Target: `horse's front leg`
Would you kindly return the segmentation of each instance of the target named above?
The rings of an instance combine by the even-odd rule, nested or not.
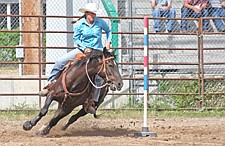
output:
[[[84,108],[84,106],[79,112],[72,116],[71,116],[69,120],[66,124],[66,125],[61,128],[62,130],[66,130],[68,127],[70,125],[76,121],[77,121],[77,119],[81,117],[86,115],[87,113]]]
[[[40,111],[38,115],[32,119],[25,122],[24,121],[23,128],[23,129],[27,131],[27,130],[31,130],[33,126],[35,126],[40,119],[47,114],[49,107],[53,100],[53,99],[51,95],[52,94],[49,94],[46,99],[45,102],[45,103],[43,107]]]
[[[44,126],[45,127],[38,132],[37,133],[38,136],[42,136],[48,134],[52,127],[56,125],[59,121],[60,120],[64,117],[68,115],[74,108],[75,107],[70,106],[72,107],[68,107],[66,108],[61,106],[61,104],[59,104],[58,108],[54,116],[50,121],[48,125]]]

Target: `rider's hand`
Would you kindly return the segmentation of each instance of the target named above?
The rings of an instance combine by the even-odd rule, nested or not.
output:
[[[225,7],[225,1],[220,4],[222,5],[220,6]]]
[[[106,45],[106,49],[109,50],[110,50],[110,48],[111,42],[107,42]]]
[[[92,50],[91,48],[87,48],[84,50],[84,54],[88,55],[88,53],[89,55]]]

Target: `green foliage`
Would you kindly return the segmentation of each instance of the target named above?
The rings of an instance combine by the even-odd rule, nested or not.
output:
[[[198,111],[193,111],[181,110],[177,111],[179,110],[176,110],[172,111],[158,111],[153,113],[155,114],[151,116],[169,117],[189,117],[193,118],[206,117],[224,117],[225,115],[225,111],[223,110],[208,110],[210,111],[205,110],[200,112]]]
[[[205,97],[205,106],[210,107],[225,107],[225,95],[223,94],[206,94]],[[225,82],[222,80],[209,80],[211,81],[206,81],[205,84],[205,91],[208,92],[216,93],[217,92],[223,92],[224,94],[225,90]]]
[[[37,110],[38,109],[38,105],[36,104],[34,104],[31,106],[24,101],[25,102],[21,102],[15,105],[15,104],[11,106],[8,110]]]
[[[35,110],[36,109],[37,111],[38,107],[37,109],[38,105],[37,104],[30,106],[24,102],[20,103],[16,104],[18,105],[14,105],[14,109],[19,110]]]
[[[19,44],[19,33],[13,33],[9,32],[5,33],[6,32],[0,32],[0,47],[3,46],[15,46]],[[10,62],[17,61],[16,56],[16,52],[15,48],[0,48],[0,61],[3,62],[8,62],[6,61]]]
[[[158,91],[161,93],[198,93],[198,82],[196,81],[186,81],[168,80],[162,80],[158,82],[159,86]],[[167,96],[166,102],[169,103],[175,107],[176,108],[184,108],[193,107],[195,104],[196,100],[200,99],[199,98],[198,95],[170,95],[169,97]]]

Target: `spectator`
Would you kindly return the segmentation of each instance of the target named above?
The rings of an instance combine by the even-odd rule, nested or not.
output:
[[[209,16],[212,17],[225,17],[225,0],[209,0],[210,5],[209,6],[208,10],[209,12]],[[213,21],[216,27],[219,32],[225,32],[225,23],[220,19],[213,19]]]
[[[207,4],[207,0],[184,0],[184,3],[182,8],[181,9],[181,18],[187,18],[190,17],[197,18],[204,17],[208,17],[208,12],[206,8]],[[187,20],[183,20],[183,19],[181,21],[181,31],[183,32],[187,32]],[[209,21],[204,19],[203,22],[203,31],[208,31]]]
[[[169,18],[175,18],[176,16],[176,12],[172,7],[172,0],[152,0],[152,14],[154,18],[166,17]],[[160,24],[160,20],[159,19],[157,20],[158,19],[154,20],[154,30],[155,32],[159,32],[161,28]],[[167,30],[169,33],[173,31],[172,30],[175,20],[168,20],[167,23]]]

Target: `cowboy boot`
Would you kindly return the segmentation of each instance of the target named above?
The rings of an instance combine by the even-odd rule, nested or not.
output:
[[[41,96],[47,96],[47,95],[49,92],[50,85],[51,86],[56,82],[54,81],[51,82],[47,84],[48,85],[43,88],[43,90],[39,91],[38,95],[39,94]]]

